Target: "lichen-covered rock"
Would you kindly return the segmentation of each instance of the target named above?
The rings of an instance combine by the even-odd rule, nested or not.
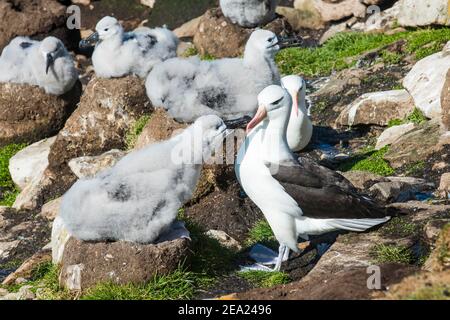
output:
[[[381,201],[390,203],[395,202],[405,202],[409,200],[414,200],[416,199],[415,195],[420,192],[424,192],[432,190],[435,187],[433,183],[428,183],[427,180],[409,177],[388,177],[387,179],[388,181],[379,182],[372,186],[369,190],[373,197]]]
[[[57,96],[46,94],[43,89],[33,86],[20,84],[0,83],[0,147],[12,143],[33,143],[55,135],[64,126],[65,122],[75,109],[80,99],[81,93],[81,84],[77,82],[73,89],[64,95]]]
[[[439,191],[442,197],[445,198],[450,198],[450,172],[447,172],[442,175],[440,180]]]
[[[432,25],[450,25],[448,1],[446,0],[400,0],[400,12],[398,16],[398,23],[403,26],[414,27]]]
[[[210,55],[216,58],[232,57],[236,57],[243,54],[246,43],[250,35],[255,29],[242,28],[237,25],[232,23],[224,17],[220,9],[210,9],[201,18],[198,29],[194,37],[194,44],[201,55]],[[262,28],[267,29],[277,34],[285,30],[290,33],[290,27],[286,19],[279,17]]]
[[[336,121],[337,126],[373,125],[386,126],[390,120],[397,119],[403,119],[414,110],[414,104],[412,98],[406,90],[392,90],[392,91],[368,93],[363,95],[343,110]]]
[[[15,0],[13,1],[0,1],[0,53],[11,39],[17,36],[29,36],[39,40],[50,35],[54,36],[62,40],[68,49],[72,49],[76,48],[80,38],[79,30],[69,30],[66,26],[66,22],[69,15],[66,12],[66,6],[62,5],[59,1],[53,0]]]
[[[284,16],[294,30],[298,31],[302,28],[315,29],[321,29],[325,27],[325,23],[322,18],[318,10],[309,2],[304,2],[301,4],[298,3],[296,8],[280,6],[277,7],[276,12],[282,16]]]
[[[363,18],[366,14],[366,6],[358,0],[346,0],[334,1],[312,0],[295,0],[294,7],[298,10],[306,12],[313,16],[319,16],[324,23],[334,21],[339,21],[347,17],[351,17],[353,16]]]
[[[389,181],[388,179],[382,176],[370,172],[364,171],[360,171],[356,170],[354,171],[342,172],[341,175],[342,175],[348,180],[357,188],[362,190],[366,190],[368,189],[375,184],[379,182],[384,182]]]
[[[60,279],[60,284],[70,290],[83,290],[100,283],[111,282],[119,284],[143,284],[149,281],[156,275],[164,275],[174,271],[185,261],[189,254],[189,240],[185,238],[180,238],[155,244],[140,244],[122,241],[116,242],[104,242],[100,243],[84,242],[71,237],[66,243],[62,259]]]

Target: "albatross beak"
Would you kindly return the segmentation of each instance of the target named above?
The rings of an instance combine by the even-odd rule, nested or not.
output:
[[[79,47],[83,49],[88,48],[96,44],[99,40],[99,36],[98,32],[95,32],[89,36],[85,39],[81,40],[79,44]]]
[[[47,75],[50,68],[54,63],[54,59],[52,55],[49,52],[46,56],[46,73]]]
[[[297,36],[293,36],[295,37],[278,37],[278,41],[276,45],[278,45],[280,49],[295,47],[300,47],[303,42],[303,39]]]
[[[252,128],[253,129],[255,127],[267,117],[267,111],[265,107],[261,105],[260,105],[254,117],[247,126],[247,128],[246,130],[248,134]]]
[[[247,116],[244,116],[244,117],[237,119],[224,121],[224,122],[228,129],[232,129],[245,128],[246,125],[251,121],[251,117]]]

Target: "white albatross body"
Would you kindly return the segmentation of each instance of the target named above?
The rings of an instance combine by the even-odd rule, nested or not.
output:
[[[287,92],[278,86],[270,86],[262,91],[258,98],[260,106],[256,115],[247,128],[252,129],[238,153],[235,170],[238,179],[245,192],[261,210],[271,227],[280,245],[279,255],[275,269],[280,270],[282,259],[288,257],[289,249],[298,252],[297,241],[298,236],[308,240],[308,235],[316,235],[340,229],[352,231],[363,231],[374,226],[388,221],[390,218],[383,209],[369,199],[354,193],[351,184],[341,176],[334,172],[306,160],[298,163],[288,146],[286,136],[286,131],[290,113],[291,98]]]
[[[306,105],[306,83],[302,78],[296,75],[282,77],[281,82],[283,87],[288,91],[292,98],[292,106],[287,132],[287,142],[290,149],[294,152],[298,152],[304,149],[309,143],[312,137],[313,131],[313,125],[308,115],[308,111]]]

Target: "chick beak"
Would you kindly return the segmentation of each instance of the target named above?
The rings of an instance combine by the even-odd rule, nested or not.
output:
[[[251,121],[251,117],[247,116],[245,116],[243,117],[238,119],[228,120],[224,121],[224,122],[227,127],[227,129],[234,129],[245,128],[246,125]]]
[[[48,72],[51,66],[53,66],[54,62],[54,58],[53,57],[49,52],[46,56],[46,74],[48,74]]]
[[[303,40],[301,37],[295,36],[293,37],[278,37],[278,40],[277,45],[279,46],[280,50],[282,49],[294,47],[300,47],[303,42]]]
[[[80,41],[79,46],[82,50],[83,49],[91,47],[96,44],[99,40],[99,36],[98,32],[94,32],[89,36],[87,38]]]
[[[265,107],[261,105],[260,105],[255,115],[248,125],[246,130],[248,134],[253,128],[254,128],[267,117],[267,111]]]

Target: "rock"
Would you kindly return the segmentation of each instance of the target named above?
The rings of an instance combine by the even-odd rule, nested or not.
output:
[[[442,227],[438,239],[435,244],[435,248],[426,262],[424,268],[429,271],[440,272],[446,270],[450,270],[450,255],[449,251],[450,245],[450,220],[447,219],[447,221],[442,221]]]
[[[407,133],[413,130],[414,130],[415,127],[414,123],[408,123],[400,125],[391,127],[385,130],[377,139],[376,148],[374,149],[379,150],[388,145],[390,145],[394,143],[401,137]]]
[[[50,194],[49,195],[48,190],[51,190],[54,185],[56,180],[58,179],[58,175],[51,175],[47,167],[41,176],[36,176],[20,193],[16,198],[14,203],[12,207],[19,211],[24,210],[35,211],[40,209],[43,204],[48,200],[46,199],[50,199],[54,196]],[[65,191],[61,190],[61,194]]]
[[[71,237],[71,235],[67,229],[66,229],[62,220],[59,216],[56,216],[52,226],[51,235],[52,264],[58,265],[62,263],[63,256],[65,248],[67,243]]]
[[[412,27],[434,25],[450,25],[450,19],[448,13],[449,8],[447,0],[423,0],[419,1],[413,0],[400,0],[400,11],[398,17],[398,23],[403,26]]]
[[[25,261],[17,270],[9,275],[1,284],[7,286],[16,283],[18,279],[22,278],[29,279],[32,275],[33,271],[41,264],[51,261],[51,251],[47,251],[43,252],[39,252],[35,254],[30,258]]]
[[[66,22],[68,15],[66,12],[66,7],[57,1],[53,0],[16,0],[14,1],[0,1],[0,52],[15,36],[29,36],[35,39],[41,40],[45,37],[50,35],[55,36],[63,41],[68,50],[77,48],[77,44],[80,39],[79,30],[69,30],[66,26]]]
[[[94,177],[97,173],[113,166],[123,157],[127,154],[120,150],[115,149],[107,152],[99,156],[90,156],[75,158],[69,161],[69,166],[73,173],[80,179],[86,178],[90,178]]]
[[[444,133],[448,133],[449,130],[450,132],[450,71],[449,69],[446,75],[446,80],[442,89],[441,96],[441,110],[442,116],[441,127],[441,131]]]
[[[165,110],[161,108],[156,108],[151,117],[145,126],[142,132],[139,136],[136,142],[134,149],[138,150],[155,143],[167,140],[179,131],[180,131],[188,126],[186,124],[182,124],[177,122],[172,118],[168,114]]]
[[[5,296],[9,293],[6,289],[2,288],[0,288],[0,298],[4,297]]]
[[[140,2],[141,4],[149,7],[152,8],[154,7],[156,0],[140,0]]]
[[[33,286],[25,285],[20,288],[17,295],[17,300],[33,300],[36,298],[35,294],[31,291],[32,287]]]
[[[291,26],[294,31],[298,31],[303,28],[314,29],[321,29],[325,27],[325,24],[321,17],[319,12],[313,6],[309,6],[306,4],[301,8],[295,8],[280,6],[276,7],[276,13],[284,17],[288,22]]]
[[[436,121],[428,121],[425,123],[420,125],[415,129],[399,138],[394,144],[393,143],[383,157],[395,170],[405,165],[417,163],[421,161],[425,161],[428,157],[439,149],[438,143],[439,141],[439,123]]]
[[[61,96],[47,95],[44,90],[36,86],[32,86],[20,84],[0,83],[0,147],[12,143],[33,143],[52,136],[56,134],[63,127],[66,120],[75,109],[81,94],[81,84],[77,83],[71,91]]]
[[[365,22],[356,23],[356,24],[352,26],[352,30],[359,31],[367,32],[371,32],[378,31],[386,32],[395,28],[398,24],[397,20],[400,10],[400,6],[401,2],[399,1],[394,4],[391,8],[371,14]]]
[[[57,136],[55,141],[51,147],[48,159],[50,164],[44,173],[44,177],[32,187],[30,187],[28,199],[38,208],[50,199],[63,194],[73,184],[76,179],[68,164],[71,159],[86,156],[96,156],[113,149],[124,149],[126,145],[126,135],[128,131],[139,117],[152,112],[152,107],[147,97],[143,80],[136,77],[131,76],[117,79],[105,79],[95,78],[90,81],[82,97],[78,108],[67,121],[64,127]],[[22,204],[27,202],[21,199]]]
[[[37,216],[36,218],[32,212],[18,212],[12,208],[0,207],[0,263],[4,263],[10,261],[21,261],[27,259],[40,250],[49,240],[49,224]]]
[[[195,35],[199,27],[202,16],[193,19],[185,23],[179,27],[174,30],[173,31],[175,35],[179,38],[193,38]]]
[[[243,248],[242,247],[239,242],[234,239],[226,233],[224,231],[218,230],[210,230],[205,233],[205,234],[209,237],[218,241],[222,246],[234,251],[239,251]]]
[[[450,219],[435,219],[427,222],[424,227],[424,231],[425,239],[431,246],[436,247],[436,242],[441,234],[441,233],[443,229],[446,224],[450,223]]]
[[[450,198],[450,172],[446,172],[448,173],[444,173],[441,177],[439,188],[440,195],[444,198]]]
[[[24,189],[32,180],[42,175],[48,164],[48,156],[51,146],[57,137],[52,137],[35,143],[23,149],[11,158],[9,162],[9,170],[11,177],[14,182],[20,189]]]
[[[442,111],[441,106],[441,95],[446,78],[447,73],[450,68],[450,45],[447,45],[444,51],[431,55],[417,62],[405,78],[403,82],[403,85],[413,97],[416,107],[422,111],[426,117],[433,119],[437,117],[440,121]]]
[[[56,217],[59,213],[62,197],[58,198],[50,201],[43,206],[39,216],[49,221],[54,221]]]
[[[245,46],[249,36],[255,29],[242,28],[237,25],[230,23],[223,15],[220,9],[209,9],[201,18],[198,29],[194,37],[193,42],[198,51],[201,55],[210,55],[216,58],[232,57],[236,57],[243,54]],[[290,27],[286,20],[282,18],[277,18],[262,28],[272,31],[278,35],[283,31],[287,30],[289,33]]]
[[[414,104],[412,98],[406,90],[393,90],[391,91],[368,93],[363,95],[343,110],[336,121],[337,126],[373,125],[386,126],[390,120],[397,119],[403,119],[414,110]]]
[[[187,239],[177,239],[156,244],[139,244],[127,242],[95,243],[82,242],[74,238],[70,238],[65,247],[62,262],[60,280],[61,285],[70,290],[83,290],[93,286],[99,283],[111,282],[119,284],[144,284],[153,278],[156,274],[163,275],[170,273],[176,270],[179,266],[187,257],[189,253],[189,245],[190,241]]]
[[[341,172],[340,174],[342,175],[348,180],[357,188],[362,190],[366,190],[368,189],[375,184],[379,182],[385,182],[389,181],[388,179],[382,176],[369,172],[365,171],[361,171],[355,170],[356,171]]]
[[[416,194],[420,192],[430,191],[434,186],[434,184],[430,183],[423,179],[414,178],[406,177],[388,177],[389,182],[381,182],[377,183],[370,188],[369,191],[375,198],[379,200],[387,203],[398,202],[405,202],[409,200],[416,200]]]
[[[366,6],[358,0],[344,0],[337,2],[339,3],[328,2],[321,0],[295,0],[294,7],[299,10],[308,12],[314,16],[320,15],[322,21],[326,22],[335,21],[339,21],[345,18],[353,16],[363,18],[366,16]]]

